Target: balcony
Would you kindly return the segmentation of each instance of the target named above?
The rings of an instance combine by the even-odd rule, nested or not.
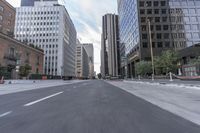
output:
[[[16,61],[15,62],[17,61],[17,57],[13,55],[9,54],[5,54],[4,57],[4,59],[12,61]]]

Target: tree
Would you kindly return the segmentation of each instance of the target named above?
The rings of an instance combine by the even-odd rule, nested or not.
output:
[[[137,75],[145,76],[148,75],[152,74],[152,65],[150,61],[141,61],[135,64],[137,65],[134,67],[136,67],[136,71]]]
[[[178,56],[176,52],[171,50],[166,51],[162,52],[161,56],[157,57],[154,58],[155,69],[157,74],[166,74],[170,72],[176,72],[178,67],[177,64],[178,60]]]
[[[200,64],[200,56],[196,58],[191,60],[189,63],[190,64],[194,64],[195,65]]]
[[[101,73],[100,73],[97,75],[100,80],[102,77]]]
[[[26,64],[25,66],[20,66],[19,73],[20,76],[22,77],[26,77],[30,74],[31,68],[32,70],[31,66],[30,66]]]

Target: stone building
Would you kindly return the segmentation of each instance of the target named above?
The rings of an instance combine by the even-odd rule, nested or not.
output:
[[[0,68],[2,71],[3,67],[7,74],[5,76],[7,76],[7,78],[16,78],[18,77],[17,70],[21,66],[29,65],[31,68],[30,74],[43,74],[43,57],[44,55],[42,50],[34,48],[16,40],[4,34],[0,33]],[[4,76],[0,73],[1,74],[0,76]]]
[[[15,8],[10,5],[9,3],[4,0],[0,0],[0,32],[1,32],[10,36],[13,36],[15,23]]]

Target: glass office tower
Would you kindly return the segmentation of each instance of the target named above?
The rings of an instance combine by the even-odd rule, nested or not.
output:
[[[183,17],[184,29],[186,37],[186,41],[187,47],[191,46],[195,44],[200,43],[200,0],[169,0],[169,3],[172,16],[172,21],[174,20],[173,18],[180,18],[180,16]],[[176,15],[174,15],[174,12],[176,12]]]
[[[131,53],[131,51],[137,51],[139,48],[139,40],[140,36],[139,31],[138,8],[137,3],[139,3],[135,0],[118,0],[118,5],[119,21],[119,25],[120,43],[120,47],[121,65],[121,69],[122,75],[127,75],[128,68],[127,67],[127,55]],[[129,66],[130,68],[130,63]]]
[[[177,12],[175,12],[172,17],[169,0],[118,0],[119,26],[120,24],[120,51],[122,57],[126,57],[121,63],[123,68],[121,68],[127,72],[129,78],[136,76],[135,69],[135,64],[142,60],[151,61],[151,43],[153,50],[154,56],[159,56],[163,51],[173,49],[178,50],[182,49],[186,47],[186,37],[184,29],[183,13],[181,12],[177,18]],[[172,20],[173,17],[173,22]]]

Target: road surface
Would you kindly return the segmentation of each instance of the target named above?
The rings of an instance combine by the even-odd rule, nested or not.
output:
[[[52,87],[4,95],[0,95],[0,133],[200,133],[200,126],[162,109],[123,90],[100,80],[90,81],[56,87]]]

